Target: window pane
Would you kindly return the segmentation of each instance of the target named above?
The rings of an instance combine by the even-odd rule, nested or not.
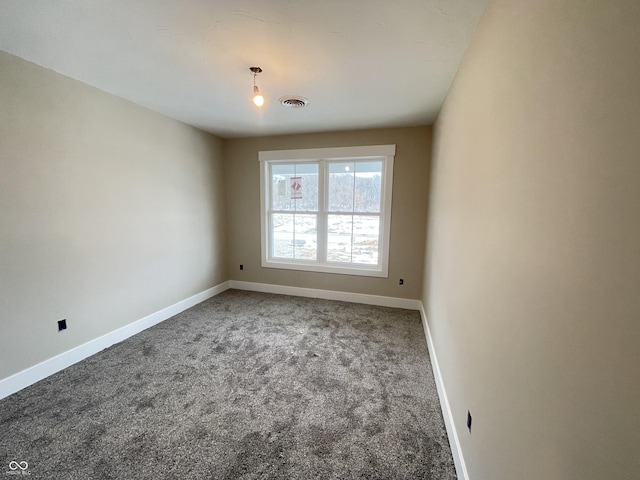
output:
[[[292,258],[310,260],[317,260],[317,215],[279,214],[272,214],[273,239],[272,254],[272,258]]]
[[[351,263],[352,247],[353,219],[352,215],[327,215],[327,260],[331,262],[342,262]]]
[[[318,164],[273,164],[271,172],[272,210],[299,211],[317,211],[318,187]]]
[[[328,199],[328,205],[329,211],[342,212],[353,212],[354,188],[354,169],[355,167],[353,162],[334,162],[329,164],[329,176]]]
[[[359,162],[355,164],[355,201],[354,212],[368,212],[379,213],[381,210],[381,191],[382,161],[376,161],[374,162]]]
[[[349,263],[369,265],[377,265],[379,256],[378,252],[380,227],[380,216],[338,215],[327,215],[328,223],[327,260],[333,262]]]
[[[376,265],[378,262],[378,255],[380,224],[380,216],[353,216],[353,244],[352,253],[353,263]]]

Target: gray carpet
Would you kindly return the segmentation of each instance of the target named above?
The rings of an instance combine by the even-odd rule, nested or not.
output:
[[[455,479],[454,466],[443,423],[419,312],[331,301],[229,290],[121,343],[0,401],[0,475],[7,475],[9,462],[28,462],[29,478],[67,479]]]

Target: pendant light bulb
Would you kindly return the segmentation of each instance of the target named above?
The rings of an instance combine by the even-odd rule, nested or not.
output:
[[[250,71],[252,72],[254,77],[253,86],[253,91],[254,95],[253,97],[253,101],[256,106],[261,107],[264,103],[264,97],[262,96],[258,86],[256,84],[256,77],[258,73],[262,72],[262,69],[259,67],[250,67]]]
[[[254,85],[254,94],[253,101],[256,106],[261,107],[264,103],[264,99],[259,90],[258,86]]]

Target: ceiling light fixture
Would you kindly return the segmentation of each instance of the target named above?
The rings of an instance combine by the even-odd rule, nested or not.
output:
[[[259,67],[250,67],[250,71],[252,72],[254,77],[253,86],[253,101],[256,106],[261,107],[264,103],[264,99],[256,83],[256,78],[257,74],[262,72],[262,69]]]

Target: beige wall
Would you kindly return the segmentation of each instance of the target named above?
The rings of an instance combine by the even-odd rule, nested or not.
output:
[[[426,269],[423,300],[471,480],[638,479],[640,470],[640,162],[640,4],[635,0],[516,0],[492,0],[480,24],[439,117],[435,130]],[[475,418],[471,435],[465,425],[467,408]]]
[[[431,129],[427,127],[340,132],[300,135],[233,139],[225,141],[225,149],[229,242],[229,270],[231,279],[244,281],[415,299],[420,298],[422,279],[422,266],[424,255],[424,232],[426,221],[427,180],[431,145]],[[394,183],[390,247],[389,278],[358,277],[343,275],[294,271],[261,267],[260,246],[260,217],[258,152],[262,150],[274,150],[370,145],[397,144],[394,165]],[[405,286],[398,286],[399,277],[405,280]],[[244,271],[239,270],[240,263],[244,265]]]
[[[0,379],[141,318],[226,280],[222,140],[0,51]],[[57,333],[57,320],[67,318],[68,331]]]

